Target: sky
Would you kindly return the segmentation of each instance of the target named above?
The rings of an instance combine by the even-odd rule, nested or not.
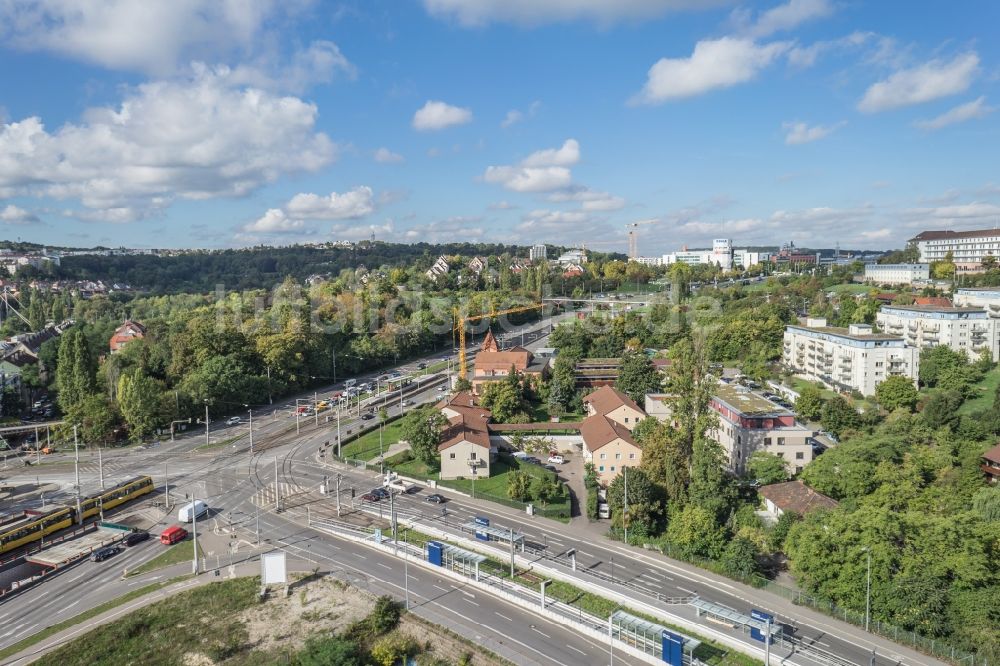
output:
[[[374,238],[386,241],[548,243],[624,253],[628,224],[636,223],[640,254],[651,256],[730,237],[737,246],[794,244],[805,247],[896,248],[925,229],[973,229],[1000,226],[1000,91],[1000,43],[994,38],[1000,5],[991,1],[805,0],[754,2],[699,0],[0,0],[0,237],[57,245],[220,248]]]

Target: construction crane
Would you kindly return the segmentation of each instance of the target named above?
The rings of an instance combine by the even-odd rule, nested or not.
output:
[[[466,324],[470,322],[493,318],[502,315],[524,312],[542,308],[543,304],[539,302],[534,304],[509,308],[500,310],[494,310],[487,314],[474,315],[470,316],[463,316],[458,308],[454,308],[454,330],[458,332],[459,340],[459,377],[465,380],[467,373],[466,338]]]
[[[636,228],[640,226],[654,223],[659,220],[654,219],[649,219],[625,224],[628,231],[628,258],[633,259],[638,257],[637,237]]]

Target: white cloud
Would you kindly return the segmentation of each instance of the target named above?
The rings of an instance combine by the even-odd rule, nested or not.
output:
[[[546,149],[537,151],[531,154],[521,162],[521,166],[528,167],[559,166],[571,166],[577,164],[580,159],[580,153],[579,144],[576,140],[571,138],[566,140],[562,146],[558,148]]]
[[[478,216],[453,216],[426,224],[413,226],[405,230],[403,237],[411,242],[449,243],[454,242],[456,238],[473,239],[482,239],[486,237],[487,231],[481,224],[482,218]]]
[[[250,233],[275,234],[297,232],[303,229],[305,225],[304,221],[300,219],[290,219],[282,209],[268,209],[264,215],[254,222],[244,226],[243,231]]]
[[[891,39],[882,37],[872,32],[856,31],[841,38],[830,40],[818,41],[806,46],[793,46],[788,53],[788,61],[791,66],[802,68],[807,68],[813,66],[821,54],[831,51],[838,51],[858,48],[875,40],[878,45],[871,59],[878,59],[885,56],[883,52],[889,45],[895,46]]]
[[[768,36],[777,32],[790,30],[804,23],[828,16],[834,12],[834,5],[828,0],[789,0],[787,3],[774,7],[759,14],[755,21],[751,19],[751,13],[747,10],[738,10],[733,13],[734,20],[741,28],[741,32],[749,36],[757,38]]]
[[[298,49],[292,55],[290,62],[284,63],[280,57],[269,54],[236,66],[229,71],[229,79],[233,85],[248,85],[269,90],[301,92],[318,83],[329,83],[339,75],[353,80],[357,74],[356,68],[342,53],[335,43],[324,40],[313,41],[306,49]]]
[[[509,110],[500,124],[500,127],[505,129],[534,116],[542,105],[540,101],[533,101],[526,112],[516,109]]]
[[[811,126],[804,122],[787,122],[782,125],[787,130],[785,141],[786,145],[796,145],[808,143],[821,139],[829,135],[845,125],[847,121],[844,121],[828,126],[819,125]]]
[[[222,56],[249,51],[260,42],[265,22],[302,3],[286,3],[275,0],[145,0],[138,2],[127,0],[3,0],[0,4],[0,40],[6,47],[27,51],[47,51],[114,69],[140,71],[156,75],[168,74],[192,59],[218,60]]]
[[[598,191],[583,187],[579,187],[563,191],[554,192],[547,197],[552,202],[566,202],[571,201],[580,202],[582,211],[612,211],[622,209],[626,204],[625,199],[606,192]]]
[[[103,210],[164,208],[175,198],[200,199],[245,195],[289,172],[316,170],[333,162],[336,148],[326,135],[315,131],[317,107],[295,97],[276,95],[252,88],[241,89],[229,87],[225,74],[199,67],[193,79],[150,82],[127,90],[119,108],[97,107],[84,112],[84,121],[49,132],[37,116],[0,125],[0,192],[78,200],[87,208]]]
[[[380,225],[375,224],[367,225],[357,225],[337,224],[332,227],[330,233],[338,240],[350,240],[354,241],[370,239],[373,232],[377,239],[385,240],[393,238],[396,232],[393,220],[389,219]]]
[[[920,129],[932,131],[951,125],[974,119],[981,119],[993,112],[996,108],[986,105],[984,95],[975,100],[955,107],[931,119],[915,121],[914,125]]]
[[[373,157],[376,162],[388,164],[391,163],[400,163],[404,161],[403,155],[396,153],[385,147],[379,147],[374,153]]]
[[[495,202],[488,205],[489,210],[512,210],[518,207],[504,200],[503,201]]]
[[[300,193],[293,196],[284,209],[293,218],[328,220],[355,219],[366,216],[374,211],[373,192],[371,188],[366,186],[360,186],[341,194],[336,192],[323,196],[310,193]]]
[[[566,140],[561,147],[536,151],[514,166],[489,166],[483,177],[486,182],[500,184],[509,190],[521,192],[548,192],[569,187],[572,183],[572,175],[569,168],[580,160],[580,151],[578,142],[572,138]]]
[[[41,221],[36,215],[26,210],[11,204],[0,210],[0,222],[9,225],[23,226],[37,224]]]
[[[419,131],[434,131],[457,125],[469,123],[472,119],[472,113],[470,109],[453,106],[441,101],[427,101],[424,106],[415,112],[412,122],[413,128]]]
[[[636,104],[644,103],[651,104],[703,94],[715,89],[730,87],[754,79],[761,70],[767,67],[791,47],[787,42],[774,42],[767,44],[758,44],[749,39],[730,37],[724,37],[719,39],[698,41],[691,56],[686,58],[662,58],[649,69],[647,82],[642,91],[632,98],[631,103]]]
[[[926,208],[912,208],[905,211],[905,218],[921,220],[935,220],[938,225],[942,222],[967,223],[974,221],[989,221],[994,222],[1000,218],[1000,206],[983,202],[970,202],[972,203],[950,205]]]
[[[915,67],[897,71],[888,78],[870,86],[858,104],[858,110],[869,113],[879,112],[922,103],[966,91],[979,70],[979,57],[975,52],[958,55],[949,61],[936,59]]]
[[[672,11],[709,8],[724,4],[729,0],[424,0],[424,5],[428,12],[437,17],[455,20],[464,26],[481,26],[491,22],[503,22],[532,26],[555,22],[583,20],[607,24],[623,20],[633,20],[657,17]]]

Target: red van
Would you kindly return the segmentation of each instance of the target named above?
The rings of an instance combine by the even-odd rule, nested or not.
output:
[[[171,545],[183,540],[188,536],[188,532],[184,529],[175,525],[164,530],[160,536],[160,543],[167,545]]]

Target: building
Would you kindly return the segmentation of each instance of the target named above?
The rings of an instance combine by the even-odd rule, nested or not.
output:
[[[783,245],[778,253],[770,256],[769,258],[772,264],[782,264],[782,263],[795,265],[808,264],[818,264],[820,260],[820,253],[810,253],[797,251],[792,241]]]
[[[658,266],[662,265],[663,261],[663,257],[632,257],[628,259],[629,261],[649,266]]]
[[[522,347],[517,346],[507,350],[500,350],[498,343],[491,330],[487,332],[479,351],[475,357],[473,372],[471,379],[472,389],[476,395],[481,394],[481,387],[487,383],[500,380],[508,376],[512,368],[520,374],[541,379],[547,374],[548,363],[547,359],[535,359],[532,353]]]
[[[796,480],[787,482],[767,485],[759,488],[758,492],[763,499],[766,511],[775,519],[788,512],[802,516],[811,511],[819,509],[831,509],[839,506],[837,501],[810,488],[800,481]]]
[[[953,261],[959,270],[979,270],[982,266],[983,258],[987,256],[1000,257],[1000,229],[986,229],[988,230],[965,231],[944,230],[926,231],[909,240],[915,244],[920,254],[920,262],[927,263],[943,260],[950,251]]]
[[[926,281],[930,279],[930,266],[926,263],[919,263],[915,264],[865,264],[864,280],[868,282],[893,285],[900,284],[911,284],[915,282]]]
[[[586,271],[581,264],[570,264],[566,265],[563,271],[563,277],[569,278],[572,277],[581,277],[585,275]]]
[[[849,328],[829,327],[824,318],[809,318],[805,325],[787,325],[783,342],[783,363],[794,373],[807,379],[819,381],[838,391],[857,391],[867,396],[873,395],[876,386],[889,376],[904,376],[916,382],[919,363],[919,349],[906,344],[904,336],[884,333],[880,334],[873,333],[871,325],[853,324]]]
[[[1000,360],[1000,320],[991,318],[984,309],[973,307],[909,306],[890,305],[881,307],[876,317],[879,328],[887,334],[903,336],[906,344],[920,349],[944,346],[963,352],[971,359],[977,359],[983,350],[987,350],[994,361]]]
[[[534,244],[529,251],[529,259],[532,261],[543,261],[547,259],[547,246],[544,244]]]
[[[440,456],[440,479],[454,479],[460,477],[489,477],[491,465],[498,457],[498,448],[491,443],[488,425],[491,416],[490,411],[476,405],[473,395],[464,390],[439,403],[438,408],[447,420],[447,424],[442,431],[438,448]]]
[[[425,272],[426,278],[433,280],[442,275],[447,275],[451,269],[448,260],[442,254],[429,269]]]
[[[113,353],[120,351],[125,345],[134,340],[143,338],[146,333],[146,327],[140,323],[130,320],[126,320],[123,324],[116,329],[110,339],[110,351]]]
[[[648,415],[627,395],[609,386],[603,386],[583,398],[583,404],[589,416],[602,415],[623,426],[631,431],[641,421]]]
[[[719,425],[706,434],[721,445],[728,458],[730,471],[740,475],[745,474],[747,461],[755,451],[764,451],[782,457],[789,473],[798,473],[813,459],[812,430],[797,422],[794,413],[739,385],[720,383],[714,392],[709,406],[719,415]]]
[[[675,263],[698,264],[711,264],[719,266],[724,270],[730,270],[734,268],[747,269],[766,260],[771,254],[747,250],[733,248],[733,241],[729,239],[714,239],[712,249],[700,250],[689,250],[685,246],[681,251],[663,255],[660,261],[660,265],[670,265]]]
[[[982,458],[982,463],[981,468],[986,478],[987,482],[994,484],[1000,483],[1000,443],[983,453]]]
[[[992,287],[990,288],[962,288],[955,290],[953,297],[954,306],[965,307],[978,307],[988,311],[992,317],[1000,317],[1000,287]]]
[[[581,265],[587,262],[588,259],[586,250],[582,249],[572,249],[560,255],[557,261],[561,266],[577,265]]]
[[[626,467],[637,467],[641,462],[641,449],[634,440],[629,428],[602,414],[595,414],[585,419],[579,427],[583,441],[583,453],[584,461],[593,463],[600,483],[606,486]]]
[[[468,269],[477,276],[481,275],[484,271],[488,269],[488,261],[486,257],[476,256],[468,263]]]
[[[41,269],[48,266],[58,266],[62,263],[60,255],[47,253],[41,254],[14,254],[10,252],[0,253],[0,264],[9,274],[14,275],[26,267]]]

